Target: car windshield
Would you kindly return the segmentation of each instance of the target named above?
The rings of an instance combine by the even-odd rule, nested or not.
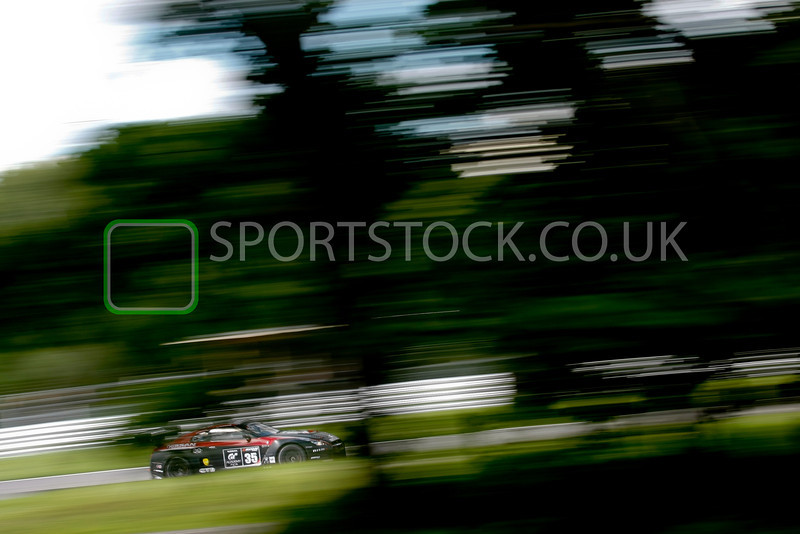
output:
[[[279,430],[275,428],[265,424],[261,423],[248,423],[246,426],[247,430],[254,433],[258,436],[262,436],[274,434],[279,432]]]

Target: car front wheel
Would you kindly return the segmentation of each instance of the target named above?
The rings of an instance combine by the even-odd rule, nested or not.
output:
[[[297,445],[289,444],[281,449],[278,455],[278,463],[294,463],[301,462],[306,460],[306,455],[302,448]]]

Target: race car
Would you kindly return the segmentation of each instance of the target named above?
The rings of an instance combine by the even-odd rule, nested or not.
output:
[[[186,434],[155,449],[151,455],[150,470],[152,478],[156,479],[185,476],[197,473],[211,473],[216,471],[315,460],[335,459],[346,456],[345,446],[341,439],[329,433],[310,430],[280,430],[260,422],[244,422],[210,426]]]

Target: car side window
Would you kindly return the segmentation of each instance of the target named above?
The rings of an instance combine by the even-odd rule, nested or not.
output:
[[[193,436],[191,439],[191,442],[199,442],[208,441],[209,439],[209,433],[207,432],[203,432]]]
[[[245,439],[243,432],[241,430],[233,429],[220,429],[217,431],[210,433],[212,441],[237,441]]]

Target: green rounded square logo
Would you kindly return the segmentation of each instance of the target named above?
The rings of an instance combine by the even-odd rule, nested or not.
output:
[[[196,308],[198,301],[199,257],[197,228],[192,222],[184,219],[120,219],[110,222],[106,227],[104,233],[104,304],[110,312],[122,315],[173,315],[188,314]],[[167,280],[172,286],[169,292],[159,293],[156,287],[150,295],[147,287],[135,287],[143,280]],[[154,257],[161,253],[168,261],[156,267]],[[112,261],[112,243],[117,238],[114,261]],[[169,238],[171,233],[171,241],[160,244],[159,240]],[[159,250],[159,244],[168,246]]]

